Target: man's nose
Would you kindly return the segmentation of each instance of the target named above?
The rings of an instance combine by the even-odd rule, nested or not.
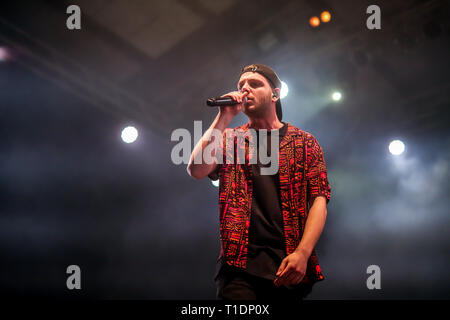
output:
[[[245,93],[246,91],[247,94],[251,92],[250,91],[249,89],[245,84],[241,89],[241,93]]]

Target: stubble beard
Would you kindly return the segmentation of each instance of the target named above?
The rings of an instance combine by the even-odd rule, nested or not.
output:
[[[244,108],[243,112],[250,118],[264,118],[268,112],[270,108],[271,99],[269,98],[264,98],[261,102],[257,103],[254,101],[251,102],[250,105],[246,104],[245,103]]]

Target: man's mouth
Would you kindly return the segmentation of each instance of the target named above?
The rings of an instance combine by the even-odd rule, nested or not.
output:
[[[253,99],[249,98],[247,100],[246,98],[245,104],[247,105],[251,103],[252,105],[254,103]]]

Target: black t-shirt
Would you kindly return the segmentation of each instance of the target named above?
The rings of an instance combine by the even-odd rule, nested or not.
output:
[[[257,164],[252,164],[253,182],[253,191],[249,232],[249,239],[246,272],[253,275],[271,280],[275,280],[275,275],[280,265],[282,260],[286,255],[283,220],[282,218],[280,192],[279,175],[277,170],[276,174],[270,175],[260,175],[260,166],[270,167],[270,164],[262,165],[259,160],[259,147],[267,148],[267,155],[271,156],[271,142],[270,144],[271,131],[267,129],[267,142],[260,145],[259,141],[260,131],[256,130],[258,139],[256,144],[257,148],[258,159]],[[226,268],[234,268],[228,266],[220,259],[218,262],[216,276],[220,275]],[[287,132],[287,124],[283,122],[283,127],[279,129],[279,142]]]

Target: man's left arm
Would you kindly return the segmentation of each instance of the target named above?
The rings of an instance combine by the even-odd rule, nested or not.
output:
[[[326,200],[325,196],[318,196],[311,200],[312,204],[307,218],[303,235],[301,240],[295,251],[286,257],[282,262],[278,270],[274,284],[278,286],[285,285],[291,285],[300,283],[306,273],[307,265],[308,260],[321,234],[324,227],[327,215]]]
[[[322,232],[326,220],[327,212],[326,206],[330,198],[330,193],[331,189],[327,177],[327,171],[323,151],[317,140],[312,136],[308,134],[306,145],[306,164],[307,198],[310,208],[300,242],[295,251],[284,258],[276,274],[277,278],[274,282],[276,286],[285,285],[298,284],[304,277],[306,273],[307,265],[308,260]]]

